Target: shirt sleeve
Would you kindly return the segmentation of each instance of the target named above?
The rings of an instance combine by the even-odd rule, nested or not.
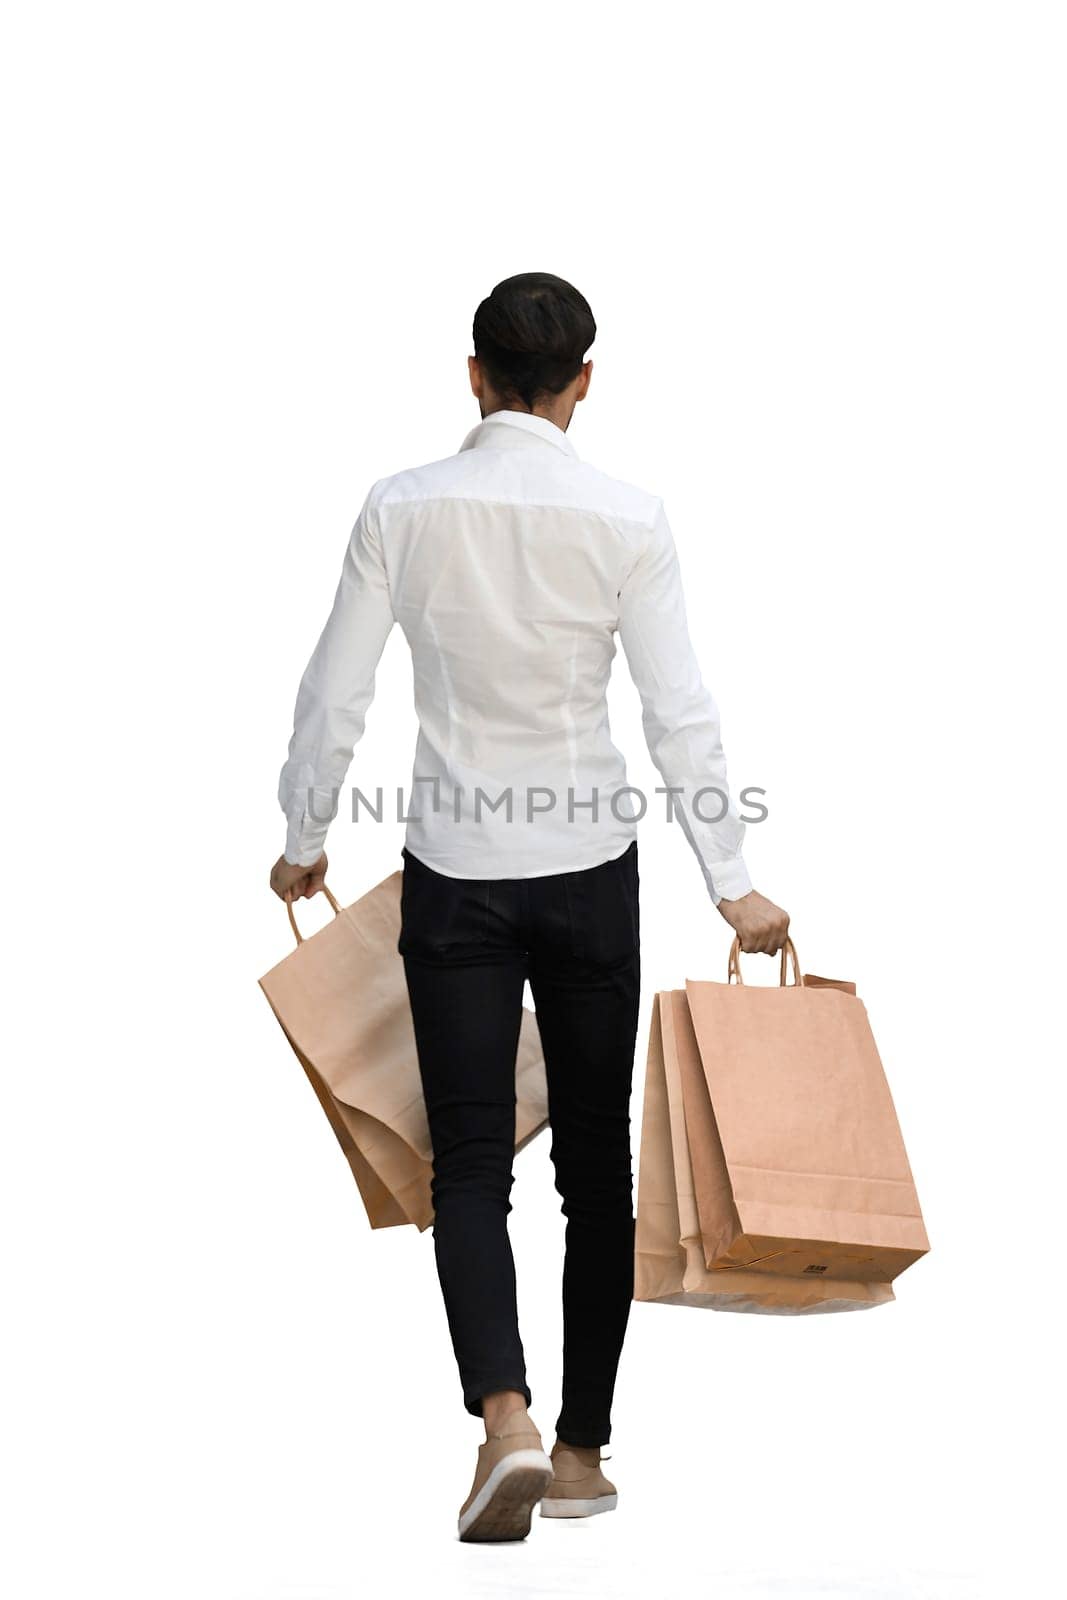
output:
[[[331,611],[299,685],[288,757],[280,773],[278,799],[288,821],[285,859],[293,864],[311,865],[322,852],[339,793],[365,725],[366,714],[373,699],[376,669],[394,620],[377,519],[368,496],[351,533]]]
[[[702,679],[689,634],[680,570],[674,539],[661,503],[643,548],[620,588],[618,632],[643,709],[643,727],[650,755],[670,793],[668,802],[698,860],[713,903],[746,895],[753,888],[741,852],[745,829],[730,796],[718,709]]]

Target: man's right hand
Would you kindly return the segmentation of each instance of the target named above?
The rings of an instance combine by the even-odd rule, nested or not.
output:
[[[718,910],[740,939],[742,951],[746,953],[762,953],[773,955],[782,950],[787,937],[790,919],[788,913],[754,890],[735,900],[722,899],[718,903]]]

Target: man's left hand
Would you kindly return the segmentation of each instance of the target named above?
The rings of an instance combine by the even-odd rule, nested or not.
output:
[[[302,866],[288,862],[283,854],[271,869],[270,886],[282,900],[297,900],[301,898],[309,898],[323,890],[328,863],[327,855],[323,853],[311,866]]]

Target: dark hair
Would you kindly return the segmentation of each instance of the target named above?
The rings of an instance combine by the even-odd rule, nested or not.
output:
[[[570,283],[549,273],[522,273],[501,281],[478,307],[473,322],[474,352],[485,367],[494,388],[507,397],[519,397],[531,408],[539,395],[560,393],[580,372],[587,349],[595,339],[596,325],[588,302]]]

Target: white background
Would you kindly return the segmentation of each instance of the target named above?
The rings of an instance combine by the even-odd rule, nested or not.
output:
[[[1063,1111],[1060,688],[1065,332],[1063,9],[1038,4],[537,5],[37,5],[8,13],[0,59],[4,179],[5,731],[6,1108],[3,1116],[6,1590],[13,1595],[322,1600],[345,1596],[953,1596],[1054,1593],[1063,1423],[1057,1364]],[[789,908],[803,966],[859,982],[888,1069],[934,1248],[875,1314],[794,1321],[634,1306],[609,1447],[620,1510],[582,1526],[536,1523],[524,1546],[481,1549],[454,1539],[482,1427],[463,1410],[427,1232],[370,1233],[344,1160],[255,982],[290,946],[267,876],[284,840],[275,794],[298,679],[329,606],[351,524],[373,479],[453,451],[478,415],[464,373],[474,305],[503,275],[549,269],[578,283],[599,318],[593,385],[570,434],[581,455],[664,496],[680,548],[696,650],[718,701],[734,783],[763,785],[772,811],[745,851],[758,886]],[[641,825],[645,992],[634,1107],[635,1156],[648,1010],[653,990],[723,973],[728,943],[680,831],[657,818]],[[544,1139],[518,1159],[512,1225],[535,1419],[549,1438],[558,1408],[561,1218]],[[394,632],[351,781],[407,783],[415,732],[406,646]],[[364,824],[331,833],[331,883],[349,901],[398,866],[402,827]],[[611,715],[635,783],[655,784],[621,656]]]

